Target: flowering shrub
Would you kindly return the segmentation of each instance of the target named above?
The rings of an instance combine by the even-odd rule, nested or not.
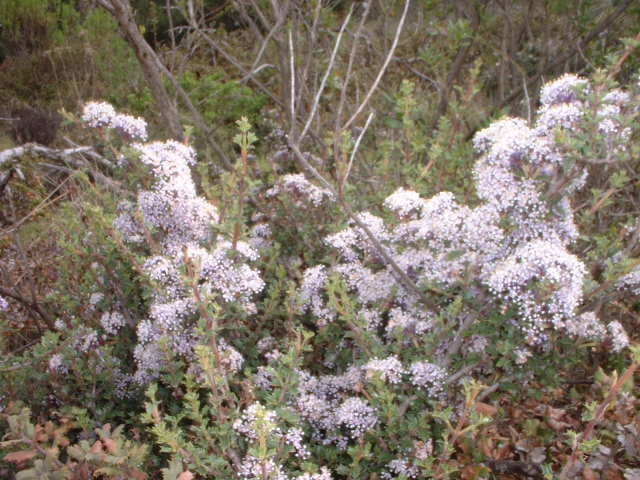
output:
[[[147,429],[159,449],[165,478],[212,478],[326,480],[334,478],[449,478],[458,466],[451,458],[462,439],[472,440],[491,419],[483,397],[509,381],[530,384],[540,375],[549,374],[566,345],[597,345],[622,354],[631,342],[621,322],[602,317],[592,295],[605,289],[638,293],[639,267],[629,269],[628,254],[611,252],[609,263],[618,275],[606,281],[596,277],[582,245],[575,207],[597,159],[581,158],[575,147],[590,140],[605,149],[608,164],[625,158],[634,130],[629,124],[638,102],[633,92],[608,91],[572,74],[544,85],[535,124],[514,117],[498,120],[476,134],[472,142],[478,156],[473,169],[475,200],[463,203],[448,191],[427,198],[404,186],[339,226],[328,216],[340,208],[342,198],[299,173],[282,174],[273,182],[254,181],[249,153],[255,141],[246,122],[240,122],[240,159],[219,190],[238,194],[228,205],[205,198],[206,178],[197,184],[195,151],[188,145],[173,141],[130,144],[147,139],[144,121],[118,113],[108,103],[88,103],[82,118],[92,128],[111,129],[124,140],[115,155],[127,158],[119,167],[145,170],[134,199],[121,199],[111,225],[103,227],[113,243],[106,262],[92,266],[97,279],[83,309],[92,324],[69,318],[56,324],[56,332],[43,340],[49,374],[60,382],[77,370],[70,353],[77,352],[97,375],[104,375],[118,396],[140,406],[140,390],[146,389],[146,406],[138,427]],[[111,277],[126,278],[127,294],[115,295],[106,288]],[[298,244],[286,245],[298,233]],[[8,307],[0,296],[0,311]]]

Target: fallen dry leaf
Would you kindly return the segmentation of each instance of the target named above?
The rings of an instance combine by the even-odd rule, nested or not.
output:
[[[601,478],[600,477],[595,471],[588,467],[584,467],[582,475],[584,480],[598,480]]]
[[[13,452],[8,454],[4,456],[4,460],[9,462],[20,463],[24,462],[32,458],[38,454],[35,450],[22,450],[24,451]]]
[[[90,449],[91,453],[101,453],[102,451],[102,442],[99,440],[97,440]]]
[[[117,452],[117,445],[115,441],[110,438],[106,438],[102,440],[109,453],[114,454]]]
[[[497,414],[498,410],[495,406],[482,402],[476,402],[475,407],[477,412],[483,415],[491,417],[495,416]]]

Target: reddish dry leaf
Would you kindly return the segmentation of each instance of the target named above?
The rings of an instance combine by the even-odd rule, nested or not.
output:
[[[618,467],[614,465],[609,465],[611,466],[606,467],[603,473],[601,478],[604,480],[624,480],[624,477]]]
[[[552,407],[548,406],[545,413],[545,420],[548,425],[554,430],[558,432],[563,430],[571,426],[570,424],[561,420],[561,418],[565,415],[566,411],[563,409],[556,409]]]
[[[193,480],[194,476],[191,472],[187,470],[179,475],[177,479],[178,480]]]
[[[601,478],[600,477],[595,471],[588,467],[584,467],[582,475],[583,475],[583,480],[598,480]]]
[[[476,402],[475,407],[477,412],[483,415],[491,417],[495,416],[497,414],[498,410],[495,406],[482,402]]]
[[[91,453],[101,453],[102,451],[102,442],[99,440],[94,443],[94,444],[91,448]]]
[[[107,449],[111,454],[115,454],[117,451],[117,445],[115,441],[110,438],[106,438],[102,440]]]
[[[482,477],[488,473],[488,469],[486,467],[479,465],[467,465],[461,472],[461,480],[475,480]]]
[[[131,472],[129,473],[134,480],[146,480],[148,479],[148,475],[141,471],[137,470],[133,472]]]
[[[13,452],[8,454],[4,456],[4,460],[8,462],[21,463],[26,461],[32,458],[38,454],[35,450],[22,450],[24,451]]]

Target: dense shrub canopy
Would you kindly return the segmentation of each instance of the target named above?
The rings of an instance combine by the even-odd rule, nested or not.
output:
[[[638,213],[640,78],[635,53],[639,38],[618,41],[638,13],[630,3],[579,5],[580,19],[571,19],[560,1],[507,7],[498,2],[469,2],[468,12],[434,2],[322,4],[235,2],[71,2],[6,4],[12,43],[30,25],[42,25],[35,42],[1,68],[16,72],[30,61],[36,73],[52,44],[85,53],[102,66],[58,79],[60,92],[74,84],[76,99],[34,88],[32,99],[17,89],[10,102],[48,105],[42,131],[54,131],[46,143],[34,136],[3,145],[0,155],[0,351],[0,474],[20,479],[51,478],[303,480],[445,478],[478,479],[512,475],[530,478],[637,478],[639,392],[633,381],[639,364],[637,296],[640,292],[640,228]],[[562,48],[557,62],[541,49],[564,39],[561,26],[576,34],[587,68]],[[98,31],[117,38],[110,72]],[[128,87],[112,83],[117,69],[129,70]],[[13,90],[0,69],[0,98]],[[240,20],[227,30],[222,27],[230,16]],[[151,12],[146,28],[136,17]]]

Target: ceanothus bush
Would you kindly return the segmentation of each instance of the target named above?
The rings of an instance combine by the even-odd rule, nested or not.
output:
[[[254,296],[263,290],[264,284],[258,271],[250,266],[249,262],[257,260],[258,254],[249,244],[241,241],[234,243],[214,233],[214,226],[218,220],[217,209],[197,193],[190,169],[196,163],[196,153],[190,146],[170,140],[143,144],[134,144],[133,148],[139,153],[139,161],[148,167],[153,179],[150,190],[138,191],[136,203],[125,200],[119,204],[119,215],[113,223],[125,242],[144,248],[147,255],[142,268],[153,285],[152,298],[148,317],[137,322],[137,344],[134,353],[138,368],[133,379],[140,384],[146,384],[158,376],[168,356],[163,340],[168,342],[169,350],[187,359],[193,359],[193,348],[199,341],[195,328],[195,317],[205,301],[223,304],[236,303],[248,313],[255,313]],[[146,124],[127,115],[118,114],[108,103],[90,103],[85,106],[83,118],[90,126],[117,129],[130,138],[146,139]],[[220,338],[218,345],[222,365],[230,371],[238,371],[243,361],[240,353]],[[122,316],[116,311],[103,314],[102,324],[107,333],[115,333],[123,323]]]
[[[202,420],[198,395],[188,379],[186,399],[193,425],[218,425],[201,438],[207,452],[215,442],[241,450],[228,455],[226,467],[242,480],[265,479],[331,480],[333,472],[347,474],[345,458],[365,452],[370,439],[385,445],[379,458],[374,459],[383,478],[426,476],[434,448],[424,414],[440,402],[461,403],[460,379],[486,378],[498,368],[521,373],[535,355],[550,351],[561,336],[608,343],[615,352],[623,350],[630,342],[620,322],[603,323],[592,309],[584,309],[584,289],[590,273],[574,248],[579,235],[571,202],[588,180],[588,162],[570,162],[561,135],[580,133],[586,117],[592,116],[613,157],[623,150],[631,132],[618,120],[630,96],[618,90],[607,93],[594,113],[583,98],[592,89],[588,81],[571,74],[544,85],[535,125],[518,118],[500,119],[476,134],[472,142],[479,156],[473,168],[476,203],[461,204],[450,191],[427,198],[401,187],[383,201],[384,214],[372,209],[355,214],[374,236],[375,241],[355,223],[322,238],[334,261],[307,262],[288,310],[288,329],[301,337],[283,339],[265,329],[260,340],[245,342],[246,350],[220,336],[211,306],[231,309],[259,317],[270,287],[256,267],[260,254],[280,253],[268,215],[255,212],[247,241],[224,234],[218,210],[198,193],[191,172],[197,156],[190,146],[174,141],[133,144],[140,162],[148,168],[152,179],[149,188],[138,190],[136,201],[121,201],[114,225],[124,241],[143,258],[140,268],[149,284],[148,316],[136,320],[135,373],[129,380],[143,386],[159,379],[173,354],[186,361],[193,377],[211,390],[211,422]],[[288,174],[262,192],[267,203],[286,196],[297,210],[319,210],[339,200],[328,190],[314,185],[301,174]],[[128,139],[146,139],[146,126],[135,119],[117,114],[109,104],[89,104],[82,118],[92,127],[114,129]],[[128,321],[116,305],[103,307],[100,325],[107,335],[117,336]],[[155,433],[177,456],[182,454],[167,424],[152,407],[147,420],[156,427]],[[511,343],[501,354],[511,361],[497,366],[496,339],[510,331]],[[619,287],[638,291],[640,275],[636,269],[617,282]],[[302,260],[278,257],[280,271],[295,270]],[[193,463],[206,473],[222,467],[209,465],[206,455]],[[409,290],[385,256],[418,288]],[[94,332],[88,332],[76,348],[91,348]],[[66,365],[57,357],[49,368],[63,374]],[[204,322],[212,335],[205,337],[196,326]],[[307,345],[312,329],[319,343]],[[97,293],[90,303],[95,306],[104,300]],[[467,415],[463,408],[446,419]],[[315,473],[308,471],[306,462],[315,462]],[[159,405],[152,391],[150,405]],[[384,437],[394,431],[394,441]]]

